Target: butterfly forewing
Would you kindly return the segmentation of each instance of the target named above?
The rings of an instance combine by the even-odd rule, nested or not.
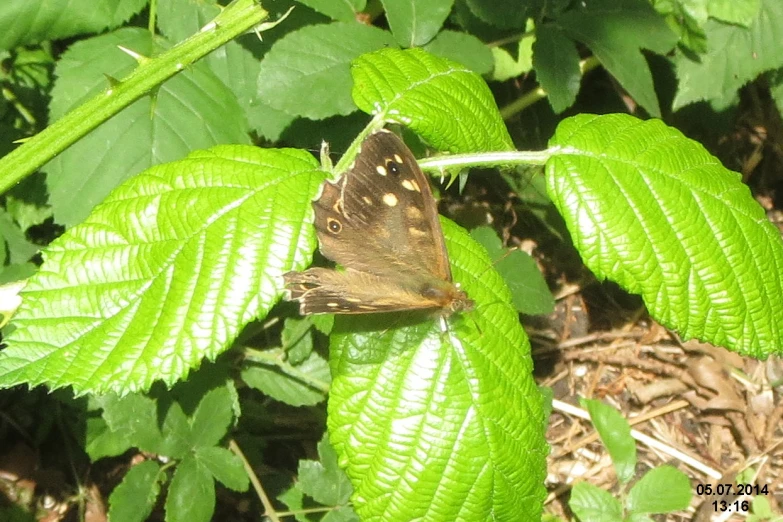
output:
[[[428,182],[413,156],[400,138],[388,131],[381,131],[369,136],[364,142],[353,166],[335,183],[325,183],[320,198],[314,202],[315,224],[322,253],[342,266],[358,271],[397,277],[401,271],[415,273],[451,281],[451,274],[436,205]]]
[[[301,313],[364,313],[424,309],[441,309],[444,314],[471,308],[473,304],[462,291],[452,283],[448,257],[435,203],[428,181],[411,153],[399,137],[387,131],[378,131],[364,141],[353,166],[336,182],[325,182],[320,195],[313,203],[316,230],[322,254],[345,268],[345,272],[320,268],[286,274],[285,279],[290,298],[299,300]]]

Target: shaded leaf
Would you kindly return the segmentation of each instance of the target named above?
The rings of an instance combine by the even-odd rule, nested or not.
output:
[[[347,476],[338,466],[337,455],[326,437],[318,443],[318,451],[321,461],[301,460],[298,467],[299,485],[302,491],[320,503],[329,506],[334,506],[346,504],[353,490]]]
[[[39,43],[48,40],[56,40],[80,34],[100,32],[107,28],[116,26],[124,22],[140,10],[147,4],[147,0],[49,0],[45,1],[15,0],[5,0],[3,7],[0,11],[0,49],[10,49],[19,46]]]
[[[286,354],[287,360],[291,365],[299,365],[310,356],[313,349],[313,337],[312,333],[313,321],[316,316],[309,316],[302,318],[287,318],[281,333],[281,342]]]
[[[536,40],[533,46],[533,62],[536,72],[536,78],[542,87],[547,93],[547,99],[555,112],[560,113],[569,107],[575,102],[580,86],[581,74],[579,62],[579,55],[573,41],[566,37],[560,29],[550,24],[540,25],[536,32]]]
[[[134,445],[147,452],[161,454],[163,450],[163,437],[160,431],[157,413],[157,405],[155,399],[139,394],[129,394],[123,397],[112,394],[108,394],[97,398],[97,402],[103,409],[102,417],[113,432],[124,433]]]
[[[466,0],[466,4],[472,13],[484,22],[498,27],[507,28],[520,28],[524,27],[527,16],[527,8],[529,2],[522,0]]]
[[[471,231],[471,237],[477,241],[486,248],[490,257],[493,261],[495,270],[502,276],[512,295],[512,302],[518,312],[532,315],[552,313],[554,306],[554,299],[535,261],[528,254],[517,249],[510,251],[504,248],[495,231],[489,227],[480,227]]]
[[[762,0],[709,0],[706,4],[710,16],[727,23],[731,23],[748,27],[752,24],[758,13],[761,6]]]
[[[491,51],[493,56],[494,66],[492,72],[491,79],[495,81],[505,81],[522,75],[533,70],[533,54],[532,47],[535,41],[535,36],[531,33],[522,38],[515,49],[513,49],[513,54],[502,47],[492,47]]]
[[[242,372],[241,377],[247,385],[260,391],[275,399],[293,406],[313,405],[321,402],[326,398],[323,390],[328,387],[330,380],[329,368],[326,361],[317,353],[311,352],[307,358],[299,365],[292,366],[285,364],[285,371],[275,366],[264,366],[258,365],[246,367]]]
[[[299,3],[306,5],[315,10],[335,20],[346,22],[355,21],[356,15],[364,10],[366,5],[366,0],[343,0],[339,1],[329,0],[298,0]]]
[[[133,447],[133,440],[131,432],[119,430],[115,431],[111,429],[103,418],[87,418],[85,445],[85,450],[89,456],[91,461],[94,462],[101,458],[120,455],[129,449]]]
[[[195,64],[160,86],[154,95],[140,99],[72,145],[44,166],[50,191],[50,200],[57,222],[68,225],[82,222],[92,209],[123,181],[155,164],[183,158],[191,151],[221,143],[249,143],[247,121],[232,92],[204,64]],[[58,78],[52,93],[51,114],[55,120],[71,109],[96,95],[107,86],[106,75],[120,79],[137,66],[136,61],[117,47],[123,46],[148,57],[155,50],[166,46],[164,41],[139,28],[125,28],[78,42],[70,47],[58,62],[56,72]]]
[[[203,464],[215,478],[227,487],[235,491],[242,492],[246,491],[249,486],[249,479],[245,470],[242,462],[239,457],[227,449],[220,447],[200,447],[195,452],[195,458]]]
[[[488,73],[492,70],[493,64],[492,50],[480,40],[471,35],[454,31],[443,30],[423,48],[433,54],[459,63],[467,67],[477,74],[483,75]]]
[[[168,493],[165,504],[166,522],[206,522],[211,521],[215,506],[215,491],[212,475],[204,464],[191,456],[181,461],[177,466],[168,489]]]
[[[454,0],[429,0],[425,2],[413,0],[380,0],[384,8],[389,26],[398,44],[403,47],[417,47],[427,44],[440,30],[451,10]]]
[[[293,32],[278,40],[262,61],[258,81],[258,88],[261,101],[274,109],[288,114],[314,119],[321,119],[338,114],[346,116],[357,109],[351,98],[350,62],[361,54],[394,44],[390,34],[379,29],[356,23],[336,23],[308,26]]]
[[[676,36],[664,21],[645,0],[598,0],[587,3],[577,4],[577,8],[569,11],[558,17],[557,23],[569,36],[586,44],[603,65],[644,109],[653,116],[660,117],[661,114],[653,83],[651,71],[641,50],[648,49],[660,54],[666,54],[677,42]]]
[[[208,447],[216,445],[227,433],[233,419],[232,396],[227,387],[220,387],[211,390],[203,396],[190,421],[191,433],[191,444],[195,447]]]
[[[160,491],[160,484],[163,477],[159,465],[154,461],[147,460],[130,468],[123,478],[122,482],[114,488],[109,499],[110,506],[108,515],[112,522],[143,522],[147,519],[155,505]]]
[[[702,100],[724,99],[733,93],[743,85],[763,72],[783,66],[783,57],[779,51],[779,44],[783,38],[783,3],[776,0],[762,0],[760,9],[748,28],[712,20],[705,24],[705,31],[708,42],[708,53],[695,59],[680,52],[675,59],[675,64],[679,81],[678,90],[673,102],[673,108],[677,109],[694,102]]]

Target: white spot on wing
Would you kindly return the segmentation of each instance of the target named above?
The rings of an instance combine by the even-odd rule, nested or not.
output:
[[[382,199],[385,204],[390,207],[394,207],[399,203],[398,199],[396,195],[392,193],[385,193]]]
[[[411,191],[421,192],[420,188],[416,180],[411,179],[407,179],[402,181],[402,186],[408,190]]]

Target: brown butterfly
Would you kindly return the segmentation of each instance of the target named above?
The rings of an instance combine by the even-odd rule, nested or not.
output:
[[[383,129],[365,139],[352,167],[335,182],[324,181],[320,195],[313,203],[316,230],[322,255],[344,267],[344,271],[322,268],[312,268],[302,272],[287,272],[284,277],[290,300],[299,300],[301,314],[337,313],[353,314],[432,309],[442,316],[473,309],[473,302],[453,281],[447,252],[435,202],[428,182],[411,152],[398,136]]]

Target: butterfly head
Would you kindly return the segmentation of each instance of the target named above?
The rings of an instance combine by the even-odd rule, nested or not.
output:
[[[419,290],[422,300],[426,301],[434,308],[438,308],[438,314],[444,316],[449,316],[456,313],[473,311],[474,303],[467,295],[464,291],[460,289],[459,284],[439,280],[432,283],[424,284]]]
[[[449,306],[450,313],[454,313],[469,312],[473,310],[475,306],[474,301],[470,299],[464,291],[458,290],[454,300],[453,299]]]

